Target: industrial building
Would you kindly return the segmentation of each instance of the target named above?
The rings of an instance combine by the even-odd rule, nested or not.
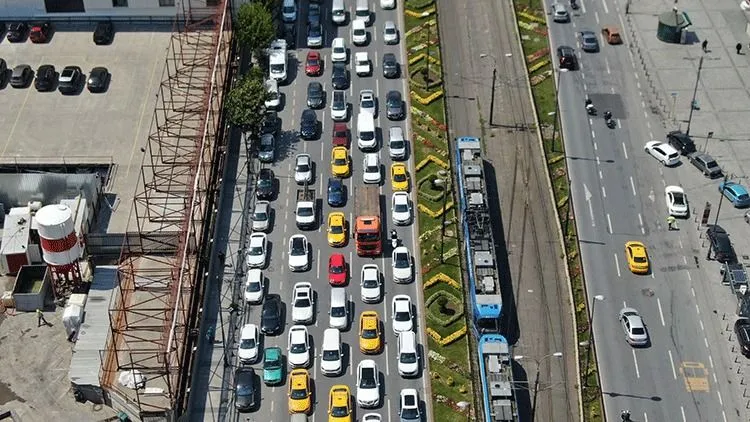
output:
[[[194,12],[203,9],[214,9],[222,4],[222,0],[0,0],[0,15],[8,19],[16,18],[20,19],[35,18],[76,18],[91,19],[99,17],[106,17],[116,19],[122,19],[139,18],[151,20],[163,20],[172,21],[177,16],[188,10]]]

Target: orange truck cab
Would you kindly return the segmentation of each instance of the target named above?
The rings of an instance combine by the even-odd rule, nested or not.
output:
[[[379,188],[375,186],[356,187],[354,192],[356,218],[353,232],[358,256],[379,256],[382,251],[382,233],[380,198]]]

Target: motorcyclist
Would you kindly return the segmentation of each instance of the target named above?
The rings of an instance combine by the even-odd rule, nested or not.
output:
[[[631,421],[630,417],[631,415],[629,410],[622,410],[621,414],[621,418],[623,422],[626,422]]]
[[[605,111],[604,113],[604,117],[607,121],[611,120],[612,116],[612,113],[609,111]]]
[[[594,106],[591,99],[590,98],[586,98],[585,103],[585,107],[587,111],[587,112],[591,113],[594,109]]]
[[[398,243],[398,239],[396,230],[392,230],[390,234],[393,247],[395,248],[396,247]]]

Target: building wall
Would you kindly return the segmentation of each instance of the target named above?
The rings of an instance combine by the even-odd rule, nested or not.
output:
[[[0,0],[0,19],[8,20],[14,18],[65,18],[80,17],[86,19],[101,17],[124,18],[142,17],[147,18],[171,18],[189,7],[196,9],[211,7],[221,0]],[[75,9],[83,5],[84,12],[62,12],[48,13],[49,8],[58,6],[62,9]],[[160,3],[166,5],[160,7]],[[117,3],[120,7],[114,7]]]

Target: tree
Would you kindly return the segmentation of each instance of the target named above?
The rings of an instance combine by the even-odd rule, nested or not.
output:
[[[250,2],[242,4],[239,9],[238,14],[238,24],[237,35],[242,47],[249,48],[254,54],[258,55],[264,49],[268,47],[271,42],[276,36],[276,29],[273,20],[272,14],[262,2]]]
[[[262,71],[257,67],[253,67],[248,73],[244,75],[228,93],[224,106],[229,120],[232,124],[240,127],[244,130],[256,132],[261,123],[265,109],[265,102],[269,95],[264,83],[264,76]]]

